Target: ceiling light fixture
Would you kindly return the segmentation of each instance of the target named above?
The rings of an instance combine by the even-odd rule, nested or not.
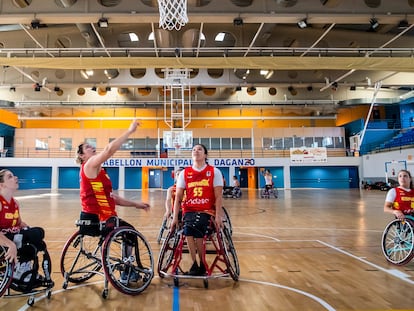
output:
[[[243,24],[243,19],[239,17],[235,18],[234,17],[233,24],[235,26],[242,26]]]
[[[308,26],[307,20],[306,18],[302,20],[301,19],[298,23],[297,21],[297,26],[301,29],[307,28]]]
[[[38,83],[37,83],[35,84],[34,85],[34,91],[36,92],[40,92],[42,86]]]
[[[108,19],[103,17],[99,19],[98,22],[98,26],[101,28],[107,28],[109,24],[108,23]]]
[[[376,30],[379,26],[379,24],[376,18],[371,18],[370,23],[370,29],[368,30],[375,31],[376,31]]]
[[[39,20],[37,19],[33,19],[31,22],[31,28],[34,29],[39,29],[41,25]]]
[[[398,29],[405,29],[409,27],[409,24],[407,20],[405,19],[403,20],[401,20],[398,25]]]

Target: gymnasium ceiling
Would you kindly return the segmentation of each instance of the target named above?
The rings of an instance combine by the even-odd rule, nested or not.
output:
[[[38,116],[42,109],[57,109],[61,107],[98,106],[156,107],[164,105],[163,85],[170,83],[166,76],[166,69],[188,69],[189,78],[181,80],[192,90],[191,105],[222,107],[246,105],[312,106],[319,114],[334,114],[337,108],[345,105],[370,104],[375,95],[377,103],[392,104],[410,97],[414,84],[414,0],[188,0],[187,7],[188,22],[177,31],[159,28],[160,15],[157,0],[2,0],[0,4],[0,63],[3,67],[0,77],[0,106],[28,117]],[[297,27],[299,21],[306,21],[306,28]],[[214,39],[220,33],[224,34],[222,41]]]

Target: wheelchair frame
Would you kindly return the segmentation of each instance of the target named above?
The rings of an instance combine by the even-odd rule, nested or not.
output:
[[[267,189],[266,187],[262,189],[260,193],[261,198],[266,198],[268,199],[272,197],[277,198],[278,198],[278,192],[277,188],[273,187],[274,188]]]
[[[62,287],[66,290],[69,282],[74,283],[81,283],[87,281],[95,275],[100,275],[104,277],[104,288],[101,296],[106,299],[109,293],[108,282],[120,292],[129,295],[138,295],[148,287],[151,282],[154,275],[154,263],[152,251],[148,242],[140,232],[130,227],[122,226],[118,226],[118,218],[117,223],[114,228],[105,234],[105,227],[106,223],[101,223],[100,234],[96,235],[81,234],[79,230],[73,233],[66,243],[62,251],[60,263],[61,272],[64,278]],[[136,243],[130,246],[126,245],[125,238],[128,236],[134,236]],[[127,275],[126,285],[120,281],[120,277],[123,272]],[[140,276],[137,282],[130,280],[133,273]],[[131,248],[128,253],[127,248]],[[97,225],[92,223],[89,225]]]
[[[204,236],[203,243],[203,252],[202,261],[206,268],[206,276],[192,276],[185,274],[181,266],[182,254],[186,251],[184,247],[186,238],[181,227],[174,230],[170,231],[161,248],[157,266],[158,268],[158,273],[161,278],[168,277],[174,278],[174,285],[179,287],[179,278],[188,278],[203,279],[204,287],[208,289],[208,279],[213,278],[227,277],[230,276],[234,281],[238,281],[240,273],[238,258],[228,227],[224,226],[224,228],[219,230],[214,221],[210,220],[212,231],[208,234]],[[208,265],[206,254],[212,254],[213,258]],[[218,272],[213,271],[218,270]]]
[[[157,238],[157,243],[160,244],[165,241],[165,240],[168,235],[172,220],[172,215],[164,219],[163,219]],[[224,217],[223,222],[225,227],[227,227],[227,228],[230,233],[231,236],[232,234],[232,226],[228,212],[223,206],[222,208],[224,213]]]
[[[18,287],[18,285],[13,285],[13,276],[14,272],[15,264],[5,259],[6,249],[5,247],[0,245],[0,297],[9,298],[17,297],[28,296],[27,303],[30,307],[34,305],[36,295],[44,293],[48,300],[51,298],[52,293],[51,289],[54,287],[54,283],[50,279],[46,279],[46,281],[51,282],[46,285],[40,285],[33,288],[27,291]],[[49,277],[51,274],[51,262],[49,254],[46,248],[43,252],[44,252],[49,260],[48,261],[48,268]],[[40,252],[36,251],[36,248],[34,248],[36,252],[37,257]],[[36,259],[31,259],[34,261]],[[41,267],[39,264],[39,269]]]
[[[414,256],[414,216],[410,215],[405,215],[406,219],[402,221],[398,219],[395,219],[388,223],[382,235],[382,250],[385,257],[387,261],[393,264],[398,265],[404,265],[411,261]]]

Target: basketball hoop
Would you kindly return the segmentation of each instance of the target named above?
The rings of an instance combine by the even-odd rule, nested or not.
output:
[[[187,0],[158,0],[160,17],[159,21],[159,25],[161,28],[171,30],[176,29],[177,31],[181,29],[181,27],[188,23],[187,10]]]

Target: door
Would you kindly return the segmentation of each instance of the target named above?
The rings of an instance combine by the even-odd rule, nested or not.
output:
[[[149,169],[149,188],[161,188],[161,170],[159,169]]]

